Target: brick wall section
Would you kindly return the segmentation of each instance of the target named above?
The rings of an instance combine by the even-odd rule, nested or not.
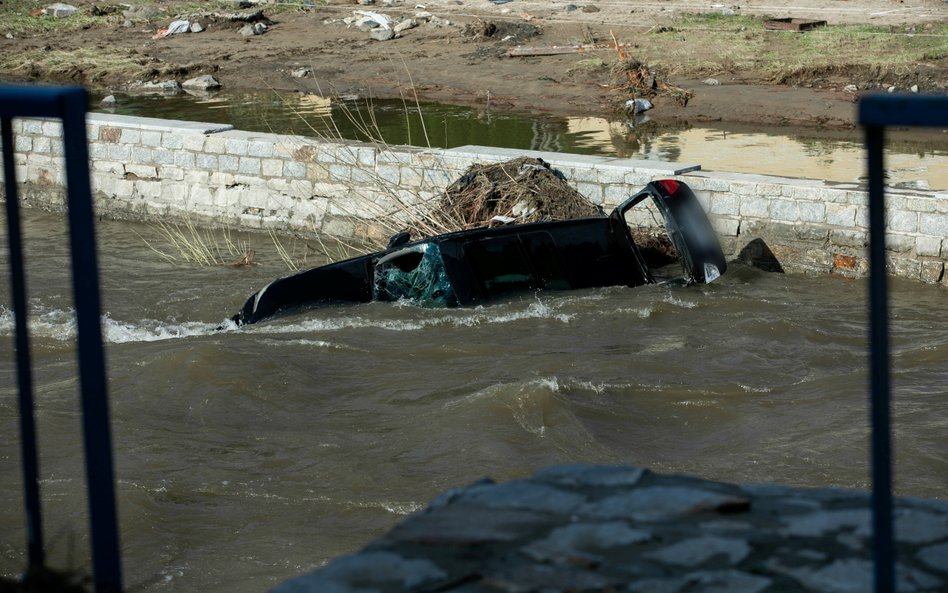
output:
[[[244,132],[220,125],[90,113],[87,120],[93,189],[98,214],[117,218],[183,220],[215,225],[315,233],[346,239],[381,238],[419,212],[473,163],[501,162],[522,155],[538,156],[556,166],[582,194],[609,210],[647,182],[661,177],[685,180],[698,194],[730,255],[748,260],[769,249],[786,271],[861,276],[867,271],[868,214],[867,194],[856,185],[732,173],[703,172],[695,165],[470,146],[447,150],[389,147],[384,151],[372,144],[323,142],[304,137]],[[948,192],[887,189],[889,269],[898,276],[948,285]],[[17,180],[25,183],[23,197],[28,204],[49,209],[62,208],[64,176],[61,126],[56,120],[18,119],[14,121]],[[654,214],[641,210],[632,223],[654,225]]]

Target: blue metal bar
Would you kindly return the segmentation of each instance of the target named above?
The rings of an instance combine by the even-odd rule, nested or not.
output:
[[[61,90],[59,107],[63,123],[63,141],[66,169],[73,283],[77,322],[77,335],[82,411],[91,530],[93,566],[97,593],[118,593],[122,588],[118,525],[115,499],[111,436],[104,356],[101,328],[98,272],[85,119],[88,98],[85,89],[75,87]]]
[[[42,568],[45,562],[40,497],[37,441],[32,384],[31,358],[27,322],[26,291],[19,209],[15,172],[12,121],[10,117],[2,117],[0,123],[0,136],[2,140],[3,164],[6,201],[8,240],[10,247],[12,297],[15,322],[15,348],[16,352],[23,482],[26,517],[26,524],[29,570]]]
[[[886,233],[884,187],[884,127],[889,126],[916,126],[939,127],[948,126],[948,95],[878,94],[861,98],[859,106],[859,123],[865,127],[869,186],[870,264],[870,356],[872,449],[871,453],[874,578],[876,593],[892,593],[895,589],[895,558],[892,481],[890,348],[888,322],[888,295],[885,250]]]
[[[894,570],[895,558],[893,538],[890,405],[890,371],[887,281],[885,247],[884,163],[883,159],[884,129],[880,126],[866,127],[866,141],[868,153],[870,252],[870,327],[871,427],[873,552],[876,593],[892,593],[894,589]]]
[[[116,593],[122,590],[122,582],[109,415],[104,356],[101,329],[97,263],[85,120],[88,97],[84,89],[77,87],[0,86],[0,116],[3,120],[4,165],[7,191],[14,190],[7,207],[18,213],[13,166],[11,117],[56,117],[62,120],[68,199],[68,211],[74,298],[76,310],[79,374],[95,589],[97,593]],[[27,368],[27,374],[20,373],[20,395],[29,399],[28,405],[21,404],[21,416],[25,407],[32,414],[32,381]],[[21,249],[17,215],[7,219],[16,221],[17,228],[11,234],[11,255]],[[28,529],[39,529],[39,523],[32,515],[32,503],[28,501]],[[19,324],[26,320],[25,309],[15,311],[19,337]],[[28,447],[27,440],[35,446],[35,435],[24,439],[24,447]],[[29,352],[17,342],[18,354]],[[34,463],[29,472],[38,471]],[[30,463],[24,460],[24,472]],[[31,544],[31,566],[33,561],[33,550]]]

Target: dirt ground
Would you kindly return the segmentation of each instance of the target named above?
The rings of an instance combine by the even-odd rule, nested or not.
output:
[[[156,5],[164,11],[150,21],[116,21],[63,34],[39,33],[0,39],[0,52],[124,52],[140,65],[139,77],[182,80],[201,74],[213,74],[227,90],[275,90],[390,97],[417,95],[423,100],[547,111],[567,115],[602,115],[614,110],[629,96],[618,90],[610,64],[616,63],[618,42],[628,56],[649,64],[664,57],[666,66],[653,71],[659,80],[693,92],[687,106],[668,97],[655,96],[652,117],[660,120],[715,121],[844,128],[853,126],[855,93],[843,88],[854,83],[860,90],[917,84],[923,92],[948,89],[948,58],[940,55],[909,67],[796,69],[775,81],[773,68],[748,66],[753,60],[729,62],[720,55],[730,49],[709,42],[700,25],[675,25],[683,15],[699,13],[819,19],[834,24],[902,25],[907,34],[932,32],[943,44],[948,5],[944,0],[794,0],[788,10],[772,0],[741,0],[737,3],[689,0],[594,0],[586,2],[512,0],[498,5],[489,0],[382,0],[363,7],[353,0],[323,0],[301,9],[262,3],[242,10],[263,9],[269,20],[267,33],[246,37],[237,32],[244,23],[202,18],[206,31],[153,39],[156,29],[195,9],[195,1],[167,0]],[[7,79],[66,79],[104,90],[121,91],[130,74],[118,67],[93,74],[81,67],[54,74],[39,65],[4,73]],[[398,21],[425,11],[437,17],[386,41],[372,41],[367,33],[343,21],[357,10],[374,10]],[[510,58],[506,52],[513,47],[546,47],[581,43],[584,52]],[[103,0],[73,2],[84,11],[109,4]],[[673,52],[683,52],[680,67],[666,67]],[[703,84],[704,77],[717,79],[721,85]],[[308,73],[302,77],[292,76],[302,68]]]

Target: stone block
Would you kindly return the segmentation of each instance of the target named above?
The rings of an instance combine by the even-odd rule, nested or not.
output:
[[[854,227],[856,214],[857,210],[856,206],[850,205],[845,205],[831,204],[826,207],[826,223],[833,226],[849,228]]]
[[[772,199],[750,196],[745,196],[740,199],[740,207],[739,212],[741,216],[761,218],[769,218],[769,212]],[[715,201],[712,198],[712,203]]]
[[[152,147],[159,147],[161,143],[161,133],[157,131],[144,130],[139,132],[140,136],[140,141],[142,145]]]
[[[263,158],[261,165],[261,174],[267,177],[278,177],[283,175],[283,161],[279,159]]]
[[[188,188],[182,184],[176,184],[166,183],[162,185],[159,199],[165,202],[179,204],[183,205],[187,203],[188,195]]]
[[[174,152],[174,162],[176,166],[190,168],[194,168],[196,160],[194,153],[185,151]]]
[[[226,152],[226,142],[224,138],[214,136],[206,138],[204,150],[208,153],[215,154],[222,154]]]
[[[301,178],[306,177],[307,169],[305,164],[297,162],[290,161],[288,162],[284,162],[283,167],[283,176],[288,177]]]
[[[133,146],[131,149],[130,162],[147,165],[152,165],[155,163],[154,152],[151,148],[140,146]]]
[[[784,222],[797,222],[799,219],[799,207],[798,202],[790,200],[774,200],[771,206],[771,215],[774,220]]]
[[[347,239],[355,238],[355,225],[352,221],[337,217],[325,217],[321,226],[320,231],[328,236]]]
[[[125,167],[123,163],[115,161],[96,160],[92,164],[92,168],[93,172],[104,173],[110,173],[117,176],[121,176],[125,174]]]
[[[919,216],[916,212],[906,211],[901,211],[894,208],[890,203],[887,212],[887,225],[889,230],[899,232],[910,233],[914,233],[918,231],[918,224]]]
[[[108,157],[109,145],[99,142],[92,142],[89,146],[89,153],[90,159],[94,160],[101,159],[107,159]]]
[[[779,197],[783,195],[784,185],[775,183],[758,183],[756,195],[760,197]]]
[[[936,257],[940,256],[942,239],[934,237],[920,236],[915,239],[915,249],[918,256],[927,256]]]
[[[732,181],[730,184],[730,193],[741,196],[759,196],[758,185],[757,183],[752,183],[737,181]]]
[[[712,220],[712,226],[719,235],[728,236],[738,236],[740,232],[740,219],[732,218],[726,218],[714,217]]]
[[[413,188],[421,187],[423,180],[421,170],[413,166],[402,166],[400,169],[400,185],[404,187]]]
[[[225,154],[218,157],[219,166],[219,170],[223,172],[229,172],[233,173],[239,171],[239,157],[228,154]]]
[[[43,134],[43,120],[36,119],[18,118],[18,121],[22,121],[22,132],[29,134]]]
[[[712,536],[700,536],[681,540],[673,544],[645,554],[644,557],[670,565],[689,567],[696,567],[717,556],[724,556],[728,565],[736,565],[749,556],[752,548],[747,541],[743,539]]]
[[[717,193],[712,195],[710,205],[710,213],[712,214],[737,216],[740,213],[742,198],[733,194]]]
[[[575,184],[577,191],[585,197],[592,203],[601,205],[603,202],[603,187],[597,183],[589,183],[581,182]]]
[[[20,135],[16,135],[14,143],[14,150],[18,152],[28,152],[32,150],[33,144],[33,138],[30,136]]]
[[[219,169],[219,157],[214,155],[199,153],[195,155],[195,167],[211,171],[215,171]]]
[[[225,138],[225,148],[227,154],[239,156],[243,156],[248,155],[249,141],[245,139],[235,138]]]
[[[166,132],[162,134],[161,147],[173,150],[179,150],[183,148],[183,138],[184,134],[173,132]]]
[[[919,215],[919,233],[934,237],[943,238],[948,237],[948,214],[942,214],[926,213]]]
[[[432,189],[438,191],[442,191],[455,180],[454,172],[443,169],[428,169],[423,172],[423,184],[426,189]]]
[[[223,187],[233,185],[234,181],[234,175],[231,173],[217,171],[213,171],[210,176],[210,183],[212,186]]]
[[[34,138],[32,144],[32,152],[40,154],[46,154],[51,153],[51,140],[47,137],[40,136]]]
[[[180,182],[184,180],[185,172],[181,167],[166,165],[162,165],[157,168],[158,177],[163,181],[169,181]]]
[[[826,216],[826,207],[824,204],[815,202],[798,202],[799,217],[802,222],[821,223],[825,222]]]
[[[161,181],[139,180],[133,181],[133,184],[135,193],[141,197],[155,199],[161,196],[162,185]]]
[[[122,128],[119,142],[126,144],[136,144],[141,143],[141,131],[136,129]]]
[[[820,190],[814,198],[821,200],[824,202],[839,204],[849,204],[852,192],[847,190],[837,189],[825,188]]]
[[[829,234],[829,239],[831,244],[844,247],[851,247],[863,249],[867,247],[869,241],[867,233],[863,231],[838,229],[832,229]]]
[[[42,124],[42,134],[51,138],[61,138],[63,135],[63,127],[61,121],[44,121]]]
[[[175,152],[171,150],[163,148],[157,148],[152,150],[152,157],[155,165],[173,165]]]
[[[921,263],[920,280],[925,283],[934,284],[939,283],[945,275],[945,263],[938,261],[925,261]]]
[[[195,152],[200,152],[204,150],[204,146],[207,138],[202,134],[191,133],[191,134],[182,134],[182,148],[185,150]]]
[[[921,272],[921,262],[913,258],[900,257],[894,256],[887,259],[886,269],[891,273],[897,276],[912,279],[919,279]]]
[[[534,481],[516,480],[499,484],[487,484],[471,486],[463,490],[455,501],[460,504],[489,508],[525,510],[554,514],[569,515],[587,501],[584,495]]]
[[[200,185],[207,185],[210,180],[210,173],[206,171],[190,169],[185,171],[183,181],[189,184]]]
[[[596,181],[604,185],[614,185],[612,184],[624,185],[625,176],[628,171],[626,167],[613,166],[607,165],[603,165],[595,168],[597,175]]]
[[[829,229],[823,226],[811,225],[795,225],[796,231],[796,237],[805,241],[816,241],[820,242],[825,241],[828,237]]]
[[[375,171],[376,176],[383,182],[395,186],[399,185],[400,179],[400,170],[398,166],[391,164],[377,164]]]
[[[272,142],[256,141],[251,141],[247,149],[248,156],[254,157],[265,158],[274,156],[274,146]]]
[[[261,162],[259,158],[252,157],[246,156],[248,157],[240,157],[239,162],[238,171],[243,174],[248,175],[259,175],[261,168]]]
[[[152,165],[146,165],[130,163],[125,165],[125,172],[128,177],[134,176],[140,179],[158,179],[158,173],[156,167]]]
[[[867,206],[858,206],[857,208],[855,220],[855,227],[859,229],[868,229],[869,225],[869,210]]]

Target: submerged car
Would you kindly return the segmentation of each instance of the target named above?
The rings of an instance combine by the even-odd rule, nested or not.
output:
[[[515,293],[542,290],[564,290],[612,286],[637,286],[676,279],[689,284],[712,282],[726,271],[726,264],[720,245],[707,217],[690,188],[683,181],[661,180],[649,183],[606,216],[466,230],[410,242],[407,232],[394,235],[384,251],[330,264],[275,280],[250,297],[232,320],[239,325],[251,324],[274,317],[334,303],[408,300],[420,306],[471,306]],[[668,238],[681,267],[671,278],[661,275],[666,259],[656,263],[642,246],[637,245],[625,217],[627,212],[649,198],[663,217]]]

